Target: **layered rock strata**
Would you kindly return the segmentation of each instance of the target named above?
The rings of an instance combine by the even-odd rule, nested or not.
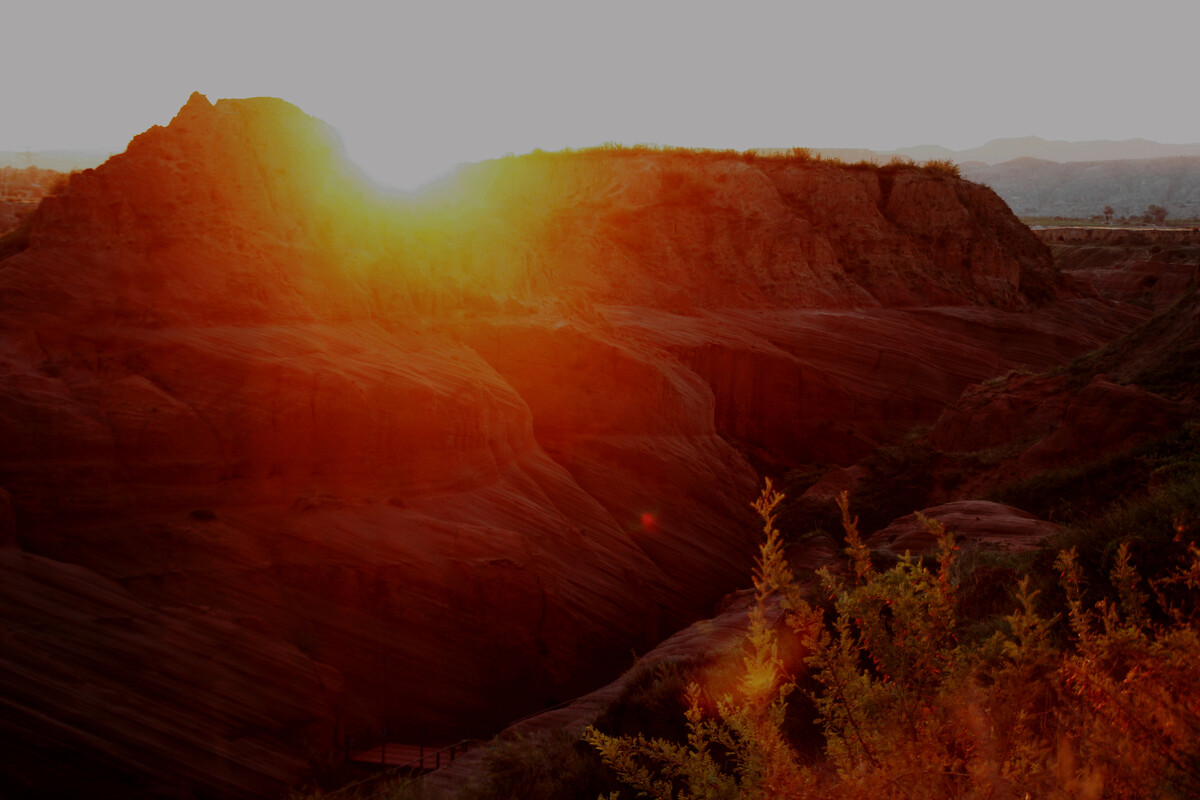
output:
[[[330,752],[340,732],[389,719],[399,736],[481,734],[512,717],[593,687],[746,580],[756,542],[749,504],[758,477],[752,465],[849,460],[937,413],[965,385],[1014,367],[1048,367],[1116,335],[1146,316],[1112,301],[1037,307],[1056,284],[1047,251],[986,188],[916,169],[849,170],[817,162],[634,151],[504,159],[467,168],[420,201],[382,198],[347,167],[328,128],[274,99],[210,102],[196,94],[167,127],[150,129],[102,167],[80,174],[36,212],[26,248],[0,260],[0,485],[11,497],[11,517],[0,515],[6,633],[24,644],[6,650],[8,733],[35,728],[35,742],[94,760],[93,779],[107,786],[143,781],[152,795],[209,790],[248,797],[300,780],[306,752]],[[9,786],[35,786],[53,767],[23,751],[2,757]]]

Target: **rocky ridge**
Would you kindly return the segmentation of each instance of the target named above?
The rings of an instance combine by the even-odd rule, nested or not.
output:
[[[329,752],[339,732],[385,719],[411,733],[472,734],[596,685],[623,666],[630,648],[646,648],[701,615],[745,578],[756,543],[748,506],[760,467],[818,460],[845,463],[937,415],[965,386],[1011,369],[1044,369],[1100,345],[1146,319],[1149,311],[1110,299],[1044,303],[1057,289],[1049,253],[988,189],[916,169],[850,170],[813,162],[647,152],[538,155],[468,167],[420,203],[379,198],[346,167],[328,130],[289,104],[267,99],[210,102],[195,94],[169,126],[152,129],[38,208],[27,248],[0,262],[0,486],[11,495],[12,522],[4,527],[7,632],[21,641],[1,666],[6,688],[43,673],[37,689],[5,691],[7,735],[30,729],[65,753],[88,753],[100,785],[139,781],[146,795],[187,795],[180,774],[225,796],[256,796],[300,779],[305,751]],[[4,785],[68,791],[46,760],[4,757]],[[187,697],[171,707],[174,725],[203,732],[166,743],[137,675],[167,675],[152,698]],[[89,712],[74,718],[68,689],[82,672],[42,668],[64,656],[90,664]],[[91,632],[116,616],[134,632],[98,643]],[[205,779],[209,757],[241,765]],[[247,699],[258,684],[275,687],[263,706]]]

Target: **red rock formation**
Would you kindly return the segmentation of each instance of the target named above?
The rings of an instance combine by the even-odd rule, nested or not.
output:
[[[606,316],[618,330],[672,353],[707,381],[715,395],[717,429],[768,463],[783,467],[808,462],[851,464],[881,443],[893,441],[918,424],[929,423],[969,384],[1014,369],[1045,369],[1095,347],[1131,327],[1145,314],[1081,299],[1063,307],[1020,313],[976,307],[840,310],[730,310],[681,316],[640,308],[606,309]]]
[[[1157,312],[1166,309],[1195,281],[1200,264],[1200,234],[1191,229],[1055,228],[1039,231],[1038,235],[1050,248],[1070,287],[1086,295],[1125,301],[1147,303]]]
[[[196,93],[167,128],[157,126],[134,138],[127,149],[98,168],[73,175],[66,191],[42,202],[33,221],[32,244],[35,251],[70,254],[68,258],[41,257],[40,264],[52,274],[35,278],[32,286],[7,282],[10,307],[44,311],[58,318],[70,310],[90,323],[203,324],[261,322],[288,323],[322,317],[362,316],[362,295],[344,273],[357,259],[341,254],[372,229],[365,184],[345,167],[332,132],[288,103],[271,99],[223,101],[214,107]],[[53,278],[60,293],[47,297],[43,284]]]
[[[1200,401],[1200,381],[1196,366],[1200,361],[1200,288],[1194,285],[1169,308],[1097,353],[1088,363],[1091,369],[1108,373],[1118,382],[1139,384],[1159,393],[1194,404]]]
[[[10,493],[0,488],[0,548],[16,545],[16,529],[15,516],[12,506],[12,501]]]
[[[1051,266],[1048,252],[989,189],[962,181],[932,176],[917,170],[849,170],[824,163],[631,151],[617,154],[602,151],[525,157],[482,163],[460,171],[442,199],[455,215],[457,242],[449,272],[487,281],[497,290],[520,286],[555,292],[577,286],[597,302],[682,310],[731,307],[809,308],[979,304],[1008,308],[1024,307],[1023,279],[1043,289]]]
[[[1121,386],[1098,376],[1071,397],[1056,428],[1024,451],[1018,460],[1022,468],[1032,470],[1061,466],[1132,446],[1155,435],[1160,435],[1176,428],[1189,416],[1189,408],[1133,386]]]
[[[927,519],[937,521],[954,534],[956,543],[961,547],[1009,550],[1025,550],[1035,548],[1043,540],[1057,530],[1057,526],[1041,520],[1019,509],[997,503],[977,500],[951,502],[925,509],[919,513]],[[870,536],[866,543],[870,548],[889,550],[896,554],[930,555],[936,551],[937,538],[915,513],[900,518]]]
[[[308,749],[330,749],[342,690],[340,678],[333,669],[314,662],[259,621],[208,607],[155,608],[94,571],[10,549],[0,550],[0,607],[5,611],[0,636],[0,741],[4,741],[0,780],[6,796],[54,797],[107,792],[116,785],[137,796],[192,796],[194,792],[247,797],[272,795],[301,779],[309,768],[302,755]]]
[[[277,733],[302,724],[320,732],[391,717],[396,731],[476,732],[593,685],[744,581],[755,547],[749,506],[756,474],[734,442],[765,463],[848,459],[938,412],[963,386],[1014,366],[1045,367],[1109,339],[1142,317],[1096,302],[1033,310],[1024,288],[1049,286],[1047,253],[985,188],[912,170],[845,170],[825,164],[671,154],[591,154],[499,160],[467,169],[422,205],[380,201],[347,171],[327,130],[288,104],[271,100],[209,102],[196,94],[167,128],[153,128],[100,168],[81,174],[36,212],[28,249],[0,261],[0,485],[11,494],[13,525],[0,513],[5,616],[35,631],[44,620],[73,620],[30,651],[7,650],[11,674],[40,672],[53,651],[96,662],[91,725],[64,737],[73,753],[91,746],[112,770],[163,776],[179,763],[240,753],[245,725]],[[148,662],[180,680],[174,726],[205,732],[208,756],[196,757],[197,738],[169,738],[145,765],[138,731],[161,728],[126,660]],[[247,797],[295,776],[301,746],[281,735],[212,786]],[[25,717],[45,720],[44,744],[71,712],[70,669],[21,695]],[[275,657],[248,660],[236,679],[202,657],[206,648],[242,653],[258,638]],[[145,622],[136,635],[95,642],[106,602]],[[38,588],[77,580],[110,593],[73,618],[67,593]],[[318,689],[344,680],[345,702],[296,714]],[[4,759],[6,781],[37,781],[44,762]],[[255,684],[274,687],[266,707],[252,701]],[[51,576],[30,582],[31,564]]]
[[[1065,374],[1040,376],[1014,374],[989,385],[972,387],[942,413],[929,434],[930,443],[945,454],[992,452],[991,465],[954,490],[958,496],[977,494],[1002,483],[1040,471],[1098,459],[1178,429],[1184,421],[1195,416],[1198,396],[1194,368],[1200,349],[1200,306],[1195,288],[1184,293],[1172,307],[1099,350],[1078,361]]]

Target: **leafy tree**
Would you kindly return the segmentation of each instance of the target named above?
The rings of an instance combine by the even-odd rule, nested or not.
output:
[[[1106,224],[1111,224],[1112,217],[1115,212],[1112,206],[1106,205],[1103,210],[1103,214]]]

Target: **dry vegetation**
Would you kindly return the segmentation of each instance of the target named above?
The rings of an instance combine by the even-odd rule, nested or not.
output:
[[[1158,493],[1115,506],[1027,557],[959,551],[951,534],[934,521],[925,521],[941,542],[935,559],[906,558],[884,570],[873,563],[844,496],[839,505],[848,558],[840,570],[819,572],[819,583],[802,583],[792,574],[775,521],[783,497],[769,485],[755,504],[766,533],[754,578],[755,600],[739,657],[667,663],[637,673],[620,699],[579,740],[562,733],[504,740],[488,756],[489,777],[459,794],[467,800],[648,797],[660,800],[782,798],[1185,798],[1200,794],[1200,566],[1195,510],[1200,504],[1200,478],[1194,470],[1174,477]],[[999,612],[979,603],[980,580],[1018,573]],[[372,790],[370,797],[421,798],[420,784],[404,782]],[[1134,561],[1148,555],[1145,576]]]
[[[1158,492],[1107,508],[1030,555],[959,552],[950,533],[927,520],[941,542],[936,559],[905,558],[886,570],[874,564],[844,497],[839,505],[847,558],[843,570],[820,572],[819,584],[798,582],[784,557],[784,544],[775,523],[783,497],[769,485],[755,505],[766,535],[754,579],[755,601],[740,659],[666,664],[638,675],[622,698],[584,736],[594,753],[566,736],[509,741],[491,757],[492,777],[465,795],[475,800],[504,797],[803,798],[1098,798],[1193,797],[1200,787],[1200,584],[1200,553],[1196,541],[1200,478],[1194,470],[1177,470]],[[997,577],[1010,583],[996,605]],[[1176,452],[1186,462],[1190,448]],[[1146,561],[1146,576],[1134,561]]]
[[[644,143],[629,145],[607,142],[598,146],[582,148],[567,148],[557,151],[535,150],[524,156],[507,154],[506,158],[549,158],[611,156],[628,157],[651,155],[664,155],[682,160],[699,161],[737,161],[748,164],[771,163],[821,164],[850,169],[867,169],[885,173],[906,170],[918,170],[933,177],[962,178],[958,165],[949,159],[932,160],[919,164],[908,157],[894,157],[884,164],[871,160],[849,162],[801,147],[774,149],[751,149],[743,151],[732,149],[694,148]]]
[[[1200,792],[1200,690],[1193,679],[1199,669],[1200,553],[1178,516],[1173,524],[1181,561],[1161,574],[1143,579],[1132,562],[1130,541],[1118,543],[1104,586],[1083,565],[1075,548],[1060,551],[1053,564],[1066,602],[1052,614],[1027,576],[1014,587],[1014,607],[987,637],[967,630],[958,595],[961,576],[952,537],[930,520],[942,541],[935,565],[908,558],[886,571],[876,570],[843,498],[842,511],[850,566],[847,577],[822,573],[822,601],[804,594],[783,559],[773,515],[781,497],[768,487],[757,504],[767,535],[755,580],[756,600],[745,648],[743,678],[737,690],[719,698],[706,697],[699,681],[689,685],[686,743],[589,731],[588,738],[611,768],[640,795],[659,798],[882,797],[1188,797]],[[815,704],[825,743],[817,754],[794,747],[786,727],[788,697],[807,694]],[[801,644],[802,659],[787,659],[783,643],[789,635]],[[784,613],[781,628],[764,622],[776,607]],[[1176,509],[1190,503],[1159,500]]]

